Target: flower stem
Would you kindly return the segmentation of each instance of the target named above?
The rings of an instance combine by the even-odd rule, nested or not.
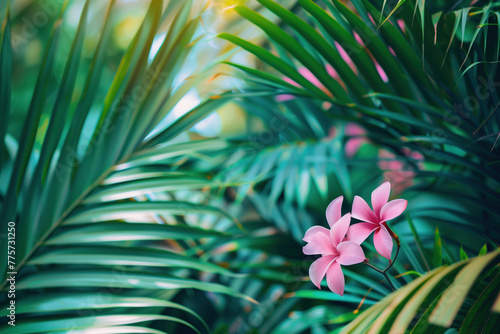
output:
[[[382,273],[385,278],[387,281],[389,285],[392,289],[394,292],[396,289],[390,278],[385,271]]]
[[[364,263],[365,264],[371,268],[375,270],[380,273],[384,273],[382,272],[384,271],[376,267],[368,262],[368,259],[366,259]]]
[[[399,238],[392,230],[388,229],[391,235],[395,241],[397,246],[396,254],[395,255],[393,260],[389,259],[389,264],[386,268],[382,269],[376,267],[370,263],[368,259],[365,260],[364,263],[369,266],[369,267],[382,274],[387,281],[392,290],[395,291],[396,289],[390,278],[387,274],[387,272],[394,264],[398,256],[400,249],[400,242]]]
[[[396,289],[394,285],[387,274],[387,270],[393,265],[391,265],[383,270],[376,267],[370,263],[366,260],[365,259],[365,264],[376,271],[382,274],[387,281],[392,290],[395,291]]]

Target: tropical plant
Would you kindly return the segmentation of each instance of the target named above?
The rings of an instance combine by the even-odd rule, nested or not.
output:
[[[445,332],[447,327],[460,328],[461,331],[490,333],[494,332],[499,320],[498,285],[498,250],[486,255],[469,260],[464,260],[449,266],[442,266],[415,280],[398,291],[388,296],[364,312],[350,324],[343,329],[342,333],[382,333],[386,332],[403,333],[410,328],[413,333],[438,333]],[[470,294],[476,298],[466,301],[466,297]]]
[[[238,6],[234,10],[261,30],[269,37],[269,45],[259,45],[226,33],[218,35],[259,58],[258,68],[254,68],[231,62],[226,63],[243,71],[241,77],[251,83],[249,90],[254,94],[267,95],[257,102],[246,102],[247,110],[264,119],[274,141],[259,141],[259,152],[242,161],[230,175],[238,177],[247,183],[241,190],[240,198],[251,189],[247,197],[252,198],[256,191],[264,195],[266,205],[259,206],[262,214],[269,218],[276,214],[274,206],[282,201],[284,212],[291,211],[294,206],[325,209],[328,198],[343,194],[351,204],[354,194],[367,194],[366,189],[386,176],[377,166],[379,148],[390,151],[398,166],[407,170],[416,184],[404,192],[409,201],[408,218],[397,221],[395,228],[401,236],[405,267],[396,268],[400,275],[415,271],[421,274],[446,262],[453,264],[462,245],[470,249],[480,249],[480,243],[489,242],[495,249],[498,238],[498,212],[496,208],[499,193],[497,137],[500,129],[498,125],[498,2],[483,2],[477,7],[456,7],[438,12],[433,4],[432,15],[422,1],[401,1],[392,8],[384,3],[372,4],[367,1],[351,1],[354,11],[339,1],[314,2],[309,0],[299,0],[295,10],[288,10],[269,0],[258,1],[282,20],[282,24],[274,24],[248,7]],[[364,127],[368,142],[351,160],[344,148],[347,142],[354,138],[341,129],[345,122],[356,122]],[[290,231],[298,242],[310,223],[294,224],[289,222],[283,230]],[[289,94],[296,96],[277,106],[274,96]],[[384,333],[395,318],[388,317],[384,327],[375,327]],[[426,249],[425,245],[435,238],[434,252]],[[265,115],[252,104],[256,103],[271,112]],[[279,120],[280,130],[273,129],[273,117]],[[387,15],[381,15],[377,8],[385,8]],[[328,317],[326,310],[316,324]],[[450,323],[446,326],[460,326],[460,322]],[[302,212],[298,219],[307,222]],[[299,290],[295,295],[304,296]]]
[[[215,187],[209,180],[210,172],[201,168],[176,169],[184,155],[232,148],[227,141],[176,143],[171,142],[226,101],[224,97],[204,102],[171,124],[163,125],[162,121],[188,90],[200,83],[208,74],[201,71],[194,77],[178,84],[179,73],[200,37],[200,16],[191,14],[191,3],[170,2],[165,9],[161,1],[152,1],[135,35],[118,64],[110,57],[120,50],[111,38],[121,11],[114,0],[108,2],[94,50],[90,55],[84,53],[90,10],[98,10],[98,2],[85,1],[70,49],[64,57],[63,72],[59,71],[64,25],[70,18],[67,2],[60,6],[48,39],[29,107],[18,113],[17,107],[26,96],[12,86],[15,81],[12,66],[16,35],[12,29],[9,6],[2,26],[0,63],[2,70],[0,97],[2,104],[1,138],[2,147],[2,196],[1,227],[12,234],[2,233],[2,251],[12,257],[2,257],[1,268],[8,278],[15,277],[15,311],[15,328],[8,324],[11,311],[2,306],[2,332],[33,333],[60,331],[90,332],[158,332],[151,323],[174,322],[197,333],[208,330],[206,322],[191,309],[171,300],[179,289],[195,289],[241,297],[240,293],[209,278],[189,279],[198,272],[234,276],[232,272],[186,251],[204,240],[224,240],[240,230],[224,211],[207,204],[202,191],[194,199],[191,194],[173,192]],[[9,305],[11,282],[3,280],[2,305]],[[156,53],[150,53],[154,40],[164,37]],[[34,4],[31,8],[38,15],[43,8]],[[21,119],[23,124],[21,132],[15,132]]]

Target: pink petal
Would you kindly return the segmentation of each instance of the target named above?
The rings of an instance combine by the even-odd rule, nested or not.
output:
[[[365,135],[366,133],[365,129],[355,123],[351,122],[345,125],[345,134],[351,136],[356,136]]]
[[[385,72],[381,66],[376,62],[375,61],[375,65],[378,72],[382,80],[382,81],[387,82],[388,82],[388,78]]]
[[[344,277],[340,264],[336,261],[334,261],[329,267],[327,270],[327,282],[328,286],[332,292],[339,294],[341,296],[343,296],[345,283]]]
[[[286,82],[295,86],[300,87],[301,87],[300,85],[291,79],[287,77],[283,77],[282,79]]]
[[[382,149],[380,149],[378,155],[379,158],[381,158],[378,163],[379,167],[383,170],[391,170],[393,166],[392,163],[399,160],[394,160],[396,156],[392,153],[386,150]],[[395,169],[400,169],[399,167]]]
[[[352,138],[354,139],[349,139],[346,141],[345,148],[345,152],[347,157],[353,157],[358,151],[361,146],[365,141],[363,138]]]
[[[392,47],[388,47],[388,48],[390,52],[393,56],[396,56],[396,54],[393,48]]]
[[[355,74],[357,74],[358,73],[357,68],[348,54],[341,46],[341,45],[336,42],[335,41],[335,45],[337,50],[342,58]]]
[[[370,20],[373,24],[373,25],[377,26],[377,24],[374,19],[372,15],[370,14],[368,14],[368,16]]]
[[[415,160],[421,161],[425,159],[424,158],[422,154],[418,152],[414,151],[410,153],[409,156]]]
[[[355,38],[355,39],[360,46],[363,47],[365,46],[363,41],[361,37],[355,32],[353,33]]]
[[[404,20],[400,19],[398,19],[397,22],[398,25],[404,34],[405,30],[406,32],[406,28]]]
[[[376,215],[380,218],[380,211],[385,204],[387,204],[389,198],[391,187],[390,183],[389,182],[385,182],[374,190],[371,195],[371,203],[374,211]]]
[[[312,283],[320,289],[321,289],[321,282],[325,275],[327,271],[327,270],[335,259],[337,257],[329,255],[328,256],[324,256],[320,258],[313,262],[309,269],[309,275],[311,279]]]
[[[330,203],[326,210],[326,218],[330,227],[332,227],[341,217],[341,208],[343,200],[343,196],[339,196]]]
[[[314,236],[318,233],[321,233],[327,235],[325,236],[329,236],[330,235],[330,231],[326,228],[322,226],[317,226],[317,225],[309,228],[306,232],[304,236],[303,241],[310,242]]]
[[[323,86],[323,85],[314,75],[310,70],[305,67],[302,67],[298,69],[298,72],[306,79],[314,85],[324,91],[327,89]]]
[[[380,227],[376,232],[375,230],[374,239],[374,244],[377,251],[380,255],[388,259],[391,259],[392,250],[393,246],[393,242],[392,238],[387,230],[384,226],[380,226]]]
[[[360,244],[379,226],[371,223],[359,223],[351,226],[350,227],[347,233],[347,240],[352,241],[358,244]]]
[[[385,221],[393,219],[397,217],[402,214],[405,210],[407,206],[407,201],[403,199],[398,199],[391,201],[383,206],[380,213],[380,217],[382,221]]]
[[[292,100],[296,98],[294,95],[288,94],[280,94],[275,97],[275,101],[278,102],[282,102]]]
[[[377,224],[379,221],[375,214],[368,205],[365,201],[365,200],[358,196],[355,196],[353,203],[352,212],[352,217],[361,220],[372,223]]]
[[[309,255],[318,255],[316,254],[326,255],[337,254],[336,248],[333,245],[331,241],[329,236],[322,233],[316,233],[311,239],[307,245],[303,247],[304,254]]]
[[[346,215],[345,215],[336,222],[331,228],[330,233],[330,237],[332,242],[335,247],[342,242],[348,230],[350,224],[351,216],[348,212]]]
[[[341,79],[340,78],[338,74],[334,68],[329,64],[326,64],[325,67],[328,74],[333,78],[337,80]]]
[[[351,138],[346,141],[345,148],[346,156],[351,157],[355,155],[363,143],[367,142],[366,138],[362,137],[358,137],[365,135],[366,131],[361,127],[355,123],[349,123],[345,125],[345,134],[348,136],[356,136]]]
[[[337,262],[342,265],[351,265],[363,262],[365,260],[365,256],[363,251],[360,245],[354,242],[350,241],[346,241],[341,243],[336,247],[339,253],[339,257],[337,258]]]
[[[404,163],[398,160],[394,160],[392,161],[388,161],[388,166],[387,170],[392,171],[400,171],[404,169]]]

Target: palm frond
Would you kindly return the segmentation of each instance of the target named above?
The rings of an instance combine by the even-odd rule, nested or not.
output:
[[[476,330],[487,330],[492,329],[498,319],[498,315],[490,310],[486,311],[485,307],[490,309],[497,297],[499,283],[497,266],[499,250],[471,260],[465,260],[449,266],[440,267],[419,278],[383,299],[378,303],[365,311],[341,331],[344,333],[360,333],[368,330],[368,332],[403,331],[408,330],[429,332],[451,327],[457,329],[470,328],[472,321]],[[479,308],[482,308],[481,319],[477,318]]]
[[[136,34],[122,58],[105,96],[98,94],[103,79],[109,80],[107,54],[118,9],[115,2],[110,0],[92,60],[82,61],[89,12],[96,3],[91,1],[85,2],[61,78],[56,89],[47,84],[53,77],[63,21],[68,20],[64,5],[51,31],[14,160],[9,159],[2,144],[2,174],[11,171],[8,189],[2,191],[2,229],[14,224],[17,232],[15,262],[2,258],[2,267],[6,273],[16,272],[16,291],[18,306],[16,332],[33,333],[73,330],[80,332],[137,332],[164,333],[147,325],[157,321],[176,325],[196,333],[211,332],[195,308],[184,307],[172,300],[184,290],[218,293],[252,302],[251,298],[221,283],[219,276],[236,277],[236,273],[213,262],[202,259],[199,254],[188,254],[189,248],[206,244],[213,248],[241,233],[239,223],[222,209],[208,204],[202,190],[221,187],[210,180],[210,169],[176,171],[181,160],[187,155],[232,148],[232,142],[222,140],[200,144],[195,142],[165,145],[229,100],[225,95],[207,101],[166,127],[159,127],[154,136],[149,136],[182,97],[175,78],[199,38],[200,17],[192,17],[190,4],[170,3],[166,10],[175,15],[164,15],[162,1],[152,1]],[[11,73],[10,19],[8,11],[2,29],[0,49],[2,120],[1,133],[2,143],[14,129],[8,120],[11,94]],[[150,59],[152,43],[166,25],[168,29],[158,52]],[[42,134],[39,125],[42,118],[48,120],[48,130]],[[7,289],[3,283],[1,301],[8,302]],[[2,234],[2,249],[7,252],[7,234]],[[9,331],[10,325],[2,323],[0,332]],[[77,86],[83,72],[84,87]],[[53,94],[56,100],[51,107],[49,98]],[[189,188],[199,195],[186,194]],[[210,223],[201,229],[202,221]],[[2,316],[10,312],[4,308]]]

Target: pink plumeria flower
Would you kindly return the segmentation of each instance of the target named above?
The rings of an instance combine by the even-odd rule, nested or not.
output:
[[[353,138],[348,139],[345,145],[345,152],[348,157],[353,157],[359,150],[362,145],[367,142],[366,136],[366,131],[361,127],[355,123],[350,122],[346,124],[345,129],[345,134],[348,136],[352,136]]]
[[[347,239],[360,244],[374,231],[374,244],[377,251],[380,255],[390,260],[393,246],[393,240],[389,231],[386,221],[396,218],[403,213],[407,205],[407,201],[403,199],[398,199],[388,202],[391,186],[389,182],[385,182],[371,193],[371,201],[373,210],[369,207],[365,200],[358,196],[355,196],[352,209],[352,217],[363,221],[364,222],[352,225],[348,232]]]
[[[327,284],[331,291],[342,296],[344,292],[345,279],[340,265],[351,265],[363,262],[365,259],[364,253],[360,245],[352,241],[345,241],[345,236],[349,228],[351,217],[349,213],[341,217],[341,208],[343,197],[341,196],[331,202],[326,211],[326,217],[331,230],[321,226],[313,226],[307,230],[303,240],[309,243],[303,249],[304,254],[309,255],[322,255],[320,258],[313,262],[309,269],[309,275],[314,285],[321,289],[321,282],[326,274]]]
[[[347,157],[351,158],[356,155],[362,145],[369,142],[366,138],[366,131],[360,126],[352,122],[350,122],[344,125],[344,134],[349,137],[345,143],[345,153]],[[326,140],[330,140],[334,139],[337,135],[337,130],[334,126],[330,127],[328,137],[326,137]]]

